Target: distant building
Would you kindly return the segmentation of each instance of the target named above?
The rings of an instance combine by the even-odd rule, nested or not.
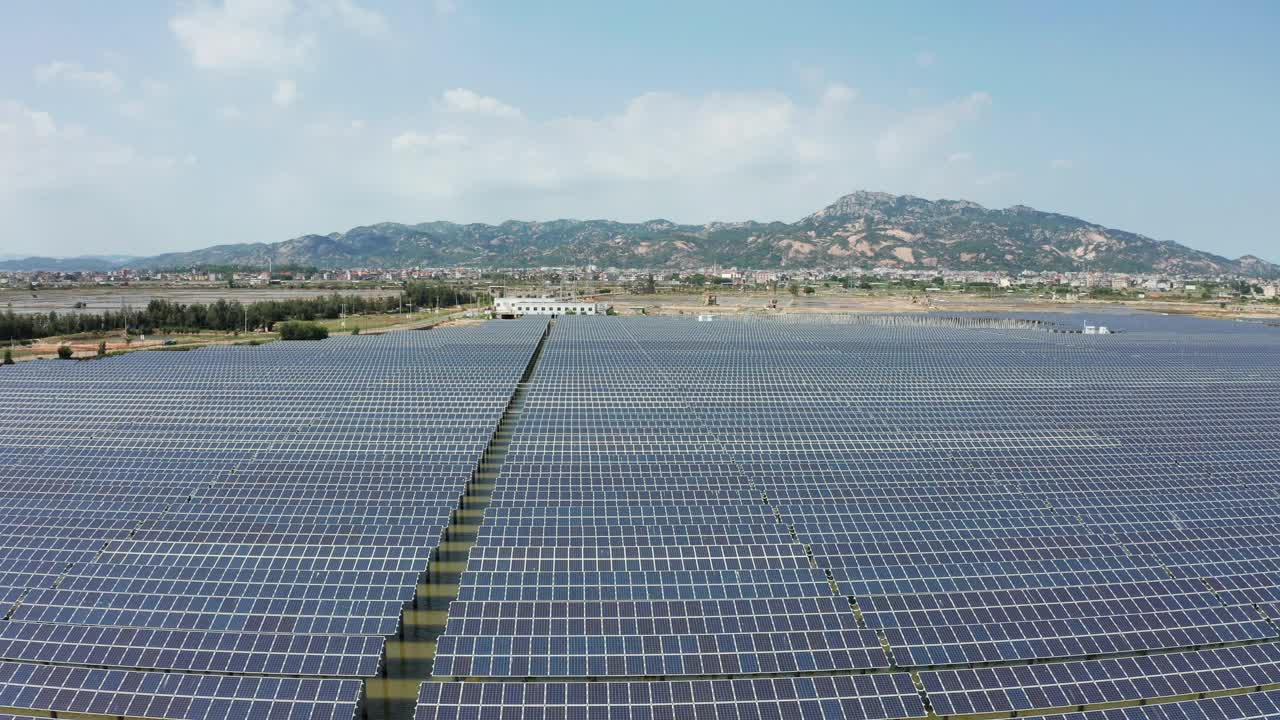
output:
[[[1263,288],[1263,296],[1266,298],[1275,298],[1280,297],[1280,284],[1275,284],[1271,285],[1268,285]]]
[[[604,303],[562,301],[552,298],[520,297],[499,297],[494,300],[495,314],[501,317],[517,317],[525,315],[589,315],[604,314]]]

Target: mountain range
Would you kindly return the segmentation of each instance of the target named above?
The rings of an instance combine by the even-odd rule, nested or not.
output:
[[[965,200],[936,200],[859,190],[796,222],[714,222],[701,225],[679,224],[664,220],[631,223],[603,220],[508,221],[497,225],[432,222],[410,225],[386,222],[326,235],[306,235],[276,243],[231,244],[143,258],[34,258],[0,261],[0,270],[45,269],[103,269],[124,266],[140,269],[180,269],[216,265],[265,266],[268,258],[278,267],[291,265],[325,268],[447,266],[502,267],[587,266],[630,268],[691,268],[715,265],[757,269],[880,266],[917,269],[1148,272],[1199,274],[1231,273],[1262,277],[1280,277],[1280,266],[1250,255],[1233,259],[1021,205],[995,210]]]

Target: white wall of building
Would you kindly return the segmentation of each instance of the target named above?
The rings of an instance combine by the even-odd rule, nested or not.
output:
[[[586,302],[575,302],[563,301],[550,298],[515,297],[495,298],[495,312],[500,315],[590,315],[603,314],[602,304]]]

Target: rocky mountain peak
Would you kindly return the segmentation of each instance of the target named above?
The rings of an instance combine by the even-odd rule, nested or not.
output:
[[[1019,205],[996,211],[966,200],[934,200],[862,190],[844,196],[797,222],[716,221],[702,225],[683,225],[660,219],[632,223],[604,220],[507,221],[499,225],[435,221],[412,225],[384,222],[327,235],[308,235],[272,244],[229,244],[196,251],[129,260],[130,267],[160,269],[215,265],[259,266],[269,258],[279,267],[287,263],[325,268],[420,266],[437,267],[460,266],[509,267],[592,265],[625,268],[697,268],[715,265],[745,268],[876,267],[1004,271],[1071,271],[1230,273],[1260,277],[1280,277],[1278,266],[1250,255],[1234,260],[1177,244]],[[26,260],[0,261],[0,268],[27,269]]]

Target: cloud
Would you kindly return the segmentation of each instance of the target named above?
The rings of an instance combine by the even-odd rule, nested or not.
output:
[[[1074,162],[1069,159],[1058,158],[1060,159],[1055,159],[1050,162],[1050,169],[1055,170],[1069,170],[1074,168]]]
[[[130,146],[98,135],[76,125],[57,123],[50,113],[34,109],[16,101],[0,101],[0,147],[5,149],[0,155],[0,194],[68,188],[94,184],[109,186],[136,174],[156,171],[155,160]]]
[[[291,0],[226,0],[220,6],[199,2],[170,20],[170,28],[190,55],[193,63],[198,67],[221,70],[267,69],[277,70],[296,67],[302,63],[314,41],[311,37],[288,32],[287,22],[296,11]]]
[[[146,116],[147,112],[146,106],[143,102],[137,101],[129,101],[118,104],[116,108],[120,115],[132,119],[140,119]]]
[[[937,55],[932,50],[922,50],[917,53],[915,60],[918,67],[925,69],[932,67],[937,63]]]
[[[142,86],[144,93],[153,97],[164,97],[169,95],[171,91],[170,86],[164,82],[152,79],[147,79],[143,81]]]
[[[307,137],[323,139],[354,138],[362,134],[365,128],[365,124],[363,120],[357,119],[343,122],[320,120],[309,122],[304,126],[303,131]]]
[[[496,117],[497,108],[514,106],[499,94],[489,103],[478,90],[451,94],[452,106],[439,89],[415,118],[365,118],[365,124],[352,124],[352,116],[297,111],[312,104],[300,99],[287,120],[248,110],[236,123],[236,141],[251,141],[259,150],[237,160],[236,183],[215,201],[222,207],[246,207],[243,216],[221,211],[210,217],[220,231],[266,240],[384,220],[499,221],[513,217],[540,219],[570,216],[611,217],[633,220],[664,216],[678,221],[798,219],[830,199],[859,188],[923,192],[946,197],[972,197],[977,188],[972,167],[953,167],[930,186],[923,176],[951,151],[968,147],[959,134],[938,136],[925,157],[932,162],[885,170],[876,153],[882,134],[916,116],[947,113],[967,96],[903,111],[863,97],[837,82],[829,81],[793,94],[765,89],[700,93],[656,92],[638,94],[605,110],[548,117],[528,113],[517,119]],[[200,172],[179,164],[170,171],[198,184],[218,173],[226,158],[210,163],[207,149],[200,148]],[[305,78],[281,73],[265,84],[268,96],[279,78],[292,78],[309,91]],[[216,233],[204,233],[189,243],[217,242]]]
[[[568,136],[561,140],[570,144],[574,136],[583,140],[587,171],[622,178],[647,179],[714,174],[758,162],[775,153],[792,154],[795,150],[792,142],[796,109],[790,98],[776,93],[715,93],[699,98],[667,93],[648,93],[631,100],[621,114],[598,121],[580,121],[567,123]]]
[[[947,161],[948,164],[966,163],[971,161],[975,158],[973,152],[963,151],[948,154]]]
[[[456,12],[458,5],[456,0],[434,0],[434,7],[437,14],[442,15],[448,15]]]
[[[774,217],[782,206],[809,213],[814,197],[834,196],[862,187],[907,191],[927,184],[925,160],[936,145],[946,142],[991,100],[981,92],[903,113],[869,102],[857,104],[857,112],[832,112],[832,106],[853,107],[858,93],[839,83],[826,83],[808,103],[774,91],[713,92],[705,94],[654,92],[637,95],[611,112],[497,123],[474,122],[475,112],[493,113],[502,103],[470,91],[451,91],[452,102],[438,102],[414,126],[376,129],[367,136],[380,144],[362,150],[347,145],[343,156],[315,155],[315,163],[333,163],[333,170],[308,170],[319,177],[343,167],[360,190],[414,202],[417,214],[427,212],[434,197],[452,218],[470,210],[490,219],[497,201],[504,217],[529,207],[531,217],[554,217],[557,211],[538,202],[553,202],[571,212],[636,218],[651,213],[699,218]],[[937,194],[961,197],[975,186],[973,174],[938,175]]]
[[[470,90],[462,88],[455,88],[444,92],[442,98],[445,109],[450,112],[461,113],[471,113],[503,118],[519,118],[522,114],[520,110],[493,97],[483,96]]]
[[[217,113],[220,119],[229,122],[234,122],[239,120],[243,117],[243,113],[237,106],[231,105],[226,105],[218,109]]]
[[[170,20],[170,27],[197,67],[216,70],[291,70],[305,65],[318,40],[319,31],[333,24],[368,37],[386,32],[388,24],[384,16],[351,0],[239,0],[223,0],[215,4],[205,0],[196,0]]]
[[[445,132],[426,134],[410,131],[406,131],[394,137],[391,142],[391,148],[395,151],[399,152],[425,150],[437,150],[462,148],[468,143],[465,136],[453,133]]]
[[[824,88],[820,102],[823,107],[829,109],[835,109],[843,107],[852,102],[857,98],[857,91],[850,87],[841,83],[833,83],[828,85]]]
[[[71,62],[55,61],[37,67],[34,72],[35,78],[42,83],[64,82],[80,87],[111,94],[118,93],[123,87],[123,82],[115,73],[109,70],[96,71],[87,69],[77,63]]]
[[[909,113],[881,133],[877,143],[877,155],[882,166],[888,168],[902,168],[914,163],[939,141],[948,136],[960,127],[975,120],[992,99],[986,92],[973,92],[967,96],[944,104]]]
[[[295,81],[288,79],[282,79],[278,81],[272,96],[272,103],[279,108],[288,108],[295,104],[299,96],[299,93]]]
[[[387,31],[388,23],[385,17],[376,11],[361,6],[350,0],[332,0],[331,7],[343,25],[349,29],[366,36],[377,36]]]
[[[564,117],[542,122],[492,125],[458,124],[458,107],[494,109],[490,103],[473,101],[472,94],[454,93],[454,100],[469,99],[438,110],[435,129],[402,131],[389,139],[392,166],[369,172],[390,183],[390,191],[447,195],[511,186],[554,190],[577,184],[648,182],[713,178],[755,167],[802,162],[804,158],[834,159],[837,155],[807,152],[796,124],[797,109],[789,98],[775,93],[714,93],[700,98],[668,93],[648,93],[632,99],[617,113],[592,118]],[[815,105],[806,111],[805,124],[817,125],[819,109]]]

